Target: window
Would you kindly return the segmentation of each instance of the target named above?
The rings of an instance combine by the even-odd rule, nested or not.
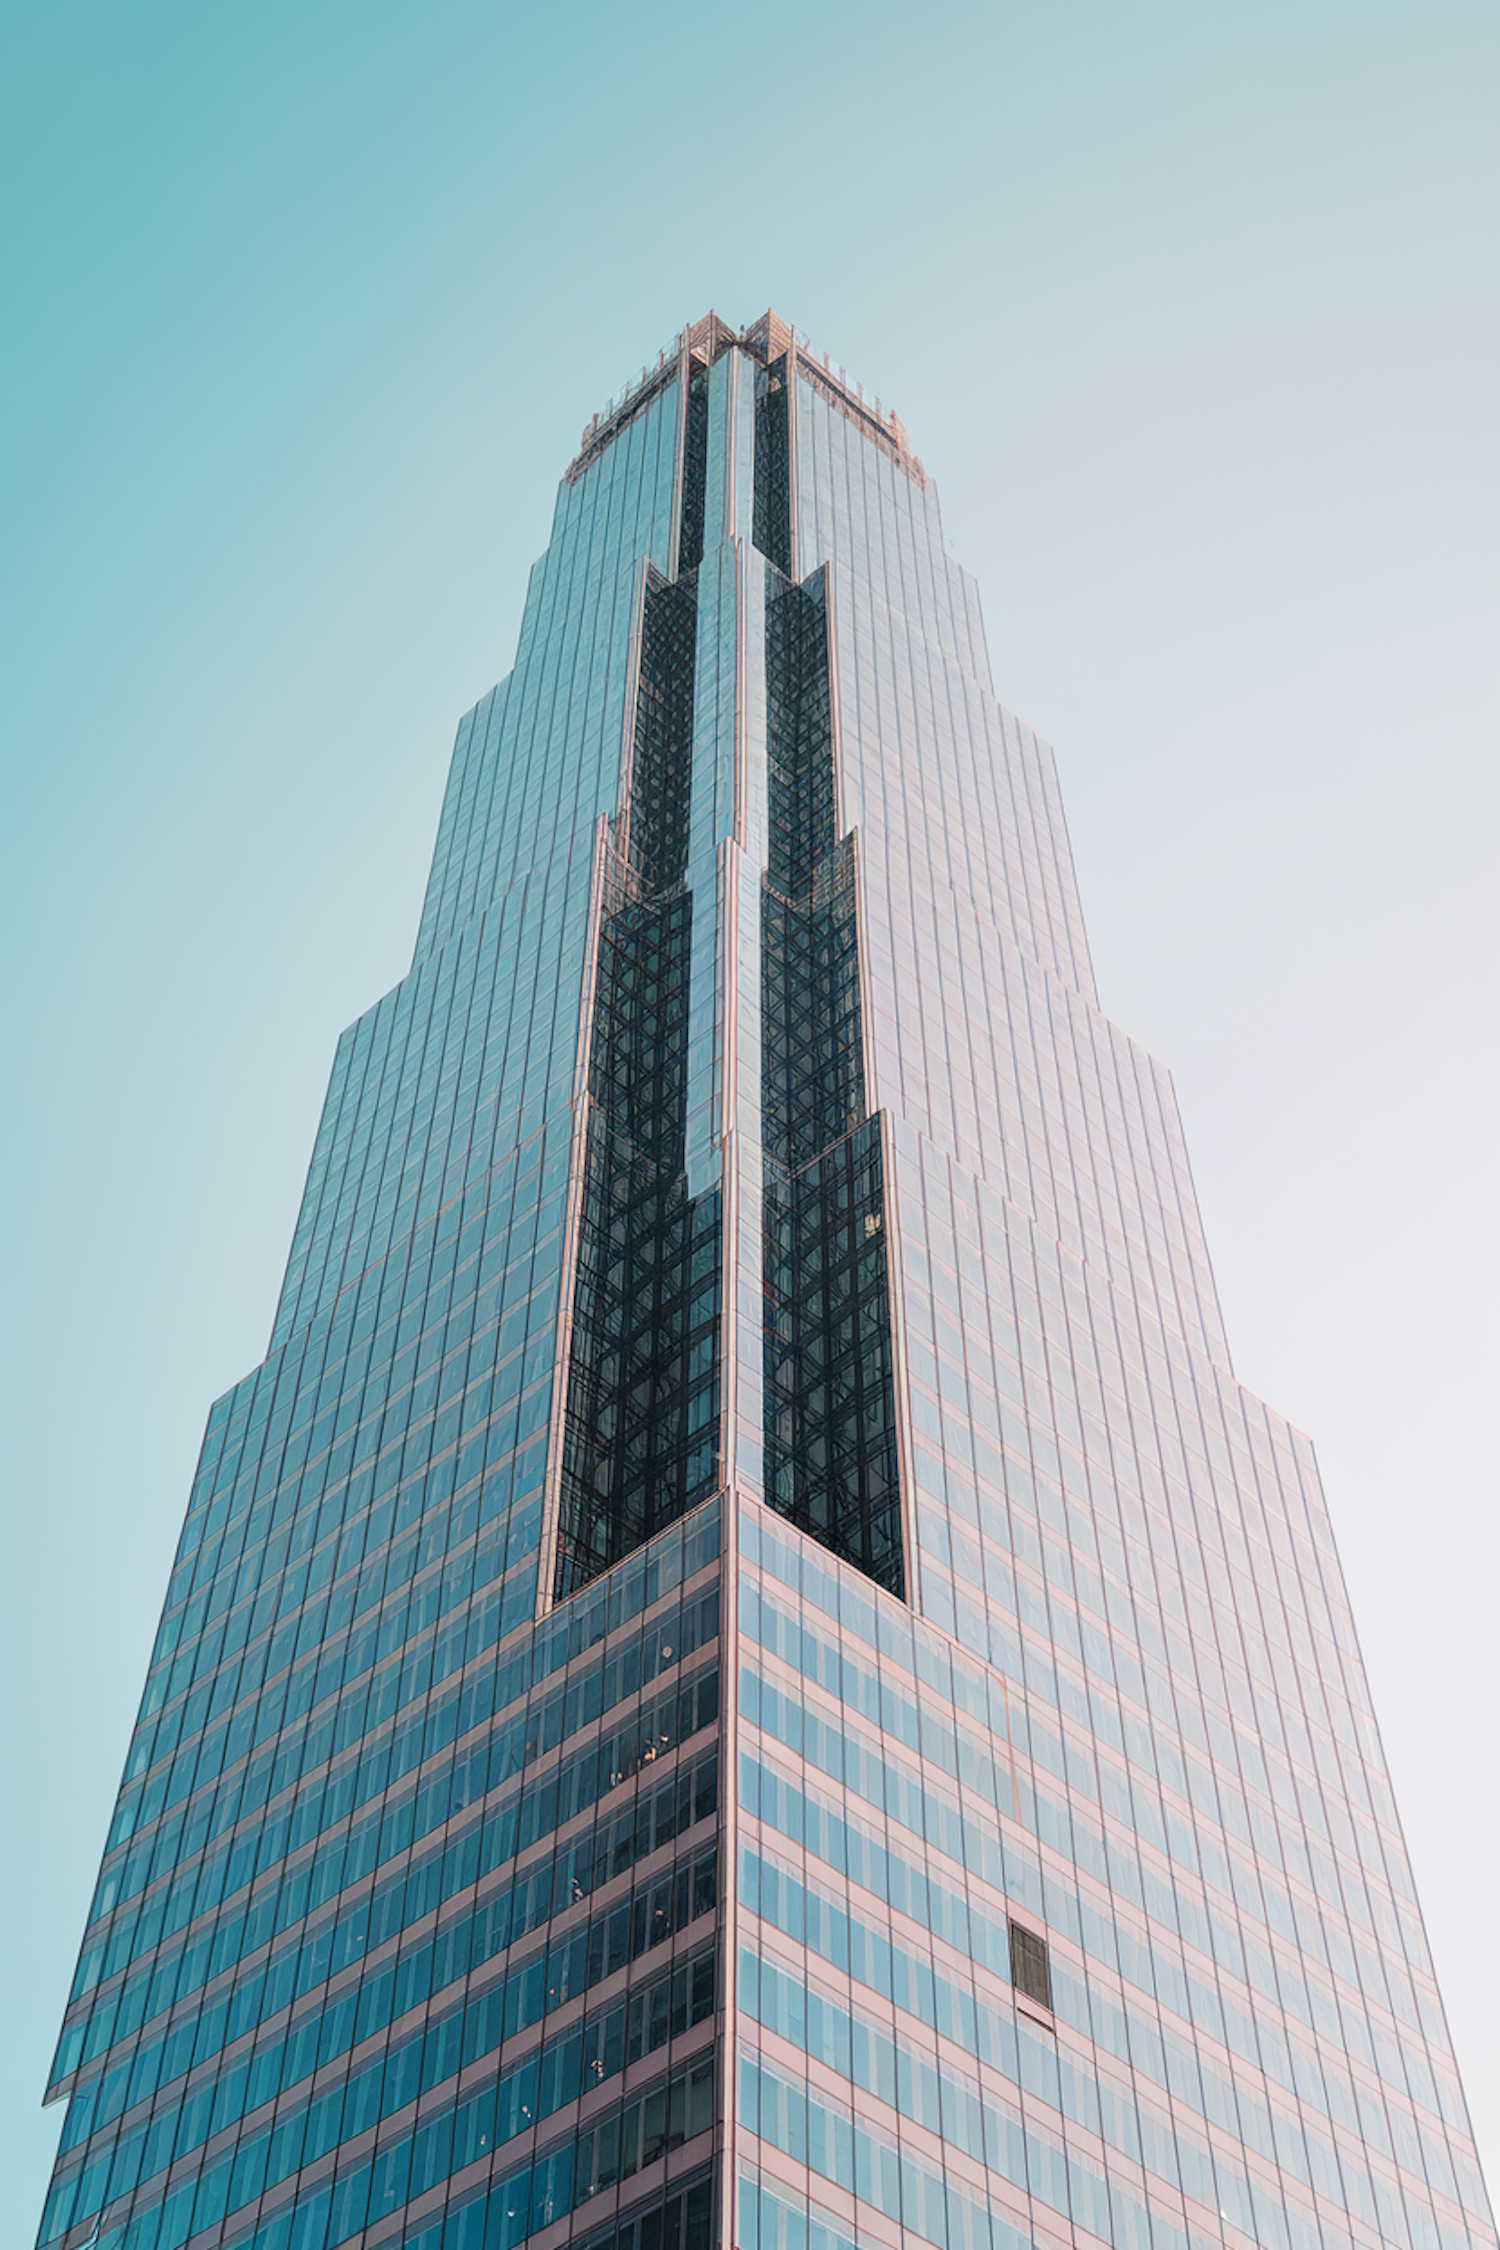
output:
[[[1050,2012],[1052,2007],[1048,1950],[1045,1940],[1012,1919],[1009,1924],[1009,1944],[1012,1981],[1017,1992]]]

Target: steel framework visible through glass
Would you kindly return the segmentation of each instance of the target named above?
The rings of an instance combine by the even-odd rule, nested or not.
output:
[[[693,900],[684,882],[690,790],[696,582],[690,575],[671,585],[657,579],[647,587],[628,812],[628,864],[613,866],[601,929],[590,1068],[591,1098],[568,1388],[555,1594],[563,1598],[696,1505],[717,1484],[721,1202],[717,1191],[690,1199],[685,1181],[686,1047]]]
[[[768,874],[763,890],[762,975],[763,1135],[765,1153],[766,1487],[769,1504],[898,1596],[905,1591],[879,1121],[866,1116],[862,1063],[854,838],[836,839],[827,609],[822,576],[799,588],[776,575],[767,594]],[[757,517],[760,511],[761,423],[757,421]]]

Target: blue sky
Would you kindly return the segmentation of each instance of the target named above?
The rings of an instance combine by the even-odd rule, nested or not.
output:
[[[510,665],[525,581],[581,425],[684,322],[712,306],[738,323],[774,304],[900,412],[941,489],[950,541],[982,585],[998,692],[1057,746],[1104,1006],[1174,1068],[1240,1374],[1316,1437],[1481,2143],[1500,2169],[1495,1757],[1495,1019],[1496,13],[1466,0],[1161,4],[605,6],[263,0],[256,9],[11,0],[3,25],[5,410],[6,1415],[6,1978],[0,2206],[5,2240],[29,2240],[60,2115],[36,2109],[207,1404],[261,1356],[335,1034],[407,965],[455,718]]]

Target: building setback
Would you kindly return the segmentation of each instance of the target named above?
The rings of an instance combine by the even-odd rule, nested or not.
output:
[[[1495,2241],[1310,1443],[1234,1380],[1169,1074],[1099,1012],[1050,751],[993,699],[977,590],[945,551],[935,491],[898,422],[771,313],[742,333],[704,318],[587,429],[530,584],[515,670],[461,722],[411,974],[340,1039],[267,1359],[213,1407],[48,2092],[70,2103],[39,2242],[104,2250],[491,2250],[578,2240],[615,2250],[1119,2245],[1121,2250],[1476,2250]]]

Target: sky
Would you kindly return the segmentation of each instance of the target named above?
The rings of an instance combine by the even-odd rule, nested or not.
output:
[[[4,1246],[3,1835],[0,2238],[30,2241],[63,2111],[38,2107],[209,1402],[262,1357],[336,1034],[407,968],[456,718],[511,665],[526,580],[583,423],[686,323],[711,307],[739,325],[773,304],[900,414],[942,493],[946,536],[981,585],[998,694],[1056,747],[1104,1008],[1173,1068],[1239,1376],[1315,1437],[1481,2151],[1500,2186],[1496,1533],[1496,592],[1500,18],[1487,0],[1114,0],[719,5],[261,0],[253,10],[106,0],[9,0],[0,9],[4,333]]]

